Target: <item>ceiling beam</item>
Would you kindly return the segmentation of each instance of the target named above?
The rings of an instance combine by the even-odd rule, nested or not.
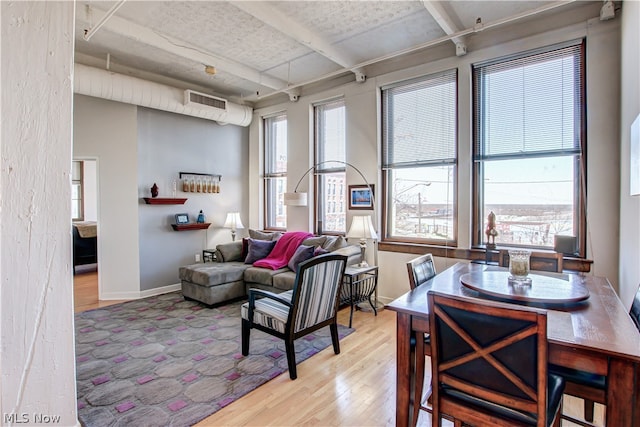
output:
[[[422,0],[423,5],[446,34],[450,35],[458,33],[460,30],[453,20],[443,7],[441,1]],[[451,41],[456,45],[456,56],[464,56],[467,52],[465,38],[460,36],[451,37]]]
[[[364,81],[364,76],[362,70],[353,68],[356,63],[356,59],[352,57],[349,53],[332,44],[328,39],[322,37],[265,2],[232,1],[231,4],[278,31],[321,55],[344,68],[354,72],[358,81]]]
[[[241,78],[272,89],[281,90],[289,84],[280,79],[265,74],[253,68],[207,51],[201,47],[195,46],[124,19],[113,15],[103,27],[109,31],[119,35],[170,53],[183,58],[203,65],[203,74],[205,66],[212,66]]]

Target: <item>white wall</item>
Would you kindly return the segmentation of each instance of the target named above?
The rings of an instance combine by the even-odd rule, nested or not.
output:
[[[74,130],[73,155],[77,158],[94,158],[98,160],[98,221],[99,299],[134,299],[140,296],[140,271],[138,235],[137,112],[136,106],[79,95],[74,95],[74,105],[73,126]]]
[[[623,53],[621,63],[621,93],[620,138],[619,142],[621,154],[620,173],[620,245],[619,249],[620,259],[619,275],[620,295],[623,302],[629,307],[640,282],[640,196],[630,196],[630,165],[629,160],[630,126],[640,112],[640,2],[632,1],[624,1],[623,5],[621,39],[621,48]],[[609,78],[616,78],[613,74]]]
[[[74,2],[1,2],[2,146],[2,177],[0,181],[0,250],[1,254],[0,277],[0,335],[1,339],[0,362],[0,410],[3,426],[11,419],[35,425],[34,413],[58,417],[58,425],[77,425],[74,355],[71,226],[72,73],[74,29]]]
[[[549,29],[540,33],[514,39],[512,34],[523,30],[521,25],[499,34],[505,41],[499,44],[496,33],[490,35],[492,43],[485,42],[482,34],[475,36],[475,45],[488,47],[471,50],[463,57],[453,56],[431,62],[427,52],[422,64],[368,79],[364,84],[352,83],[316,94],[303,96],[295,103],[289,102],[256,109],[251,127],[251,169],[260,170],[262,163],[256,154],[261,150],[259,135],[260,117],[278,111],[287,111],[289,143],[288,187],[291,192],[298,179],[312,163],[313,131],[310,113],[313,103],[340,95],[344,96],[347,107],[347,162],[354,163],[380,190],[380,144],[379,86],[457,67],[459,71],[459,103],[458,132],[459,136],[458,205],[458,243],[461,248],[470,248],[472,228],[471,141],[472,137],[471,108],[471,65],[477,62],[565,41],[587,37],[587,46],[588,176],[588,230],[587,257],[594,260],[593,273],[610,278],[613,285],[617,287],[618,255],[616,245],[618,234],[618,173],[619,155],[617,128],[619,85],[615,76],[619,67],[619,19],[604,22],[586,18],[580,22]],[[379,257],[380,270],[379,297],[384,302],[395,298],[408,290],[408,280],[404,263],[414,255],[380,252]],[[293,230],[313,230],[313,207],[288,207],[288,229]],[[361,184],[362,179],[351,173],[348,177],[348,184]],[[260,187],[251,188],[250,200],[259,200]],[[450,265],[456,260],[437,260],[438,268]],[[550,24],[546,22],[528,25],[529,30]],[[261,206],[257,203],[252,203],[251,212],[261,212]],[[300,188],[309,188],[310,180]]]

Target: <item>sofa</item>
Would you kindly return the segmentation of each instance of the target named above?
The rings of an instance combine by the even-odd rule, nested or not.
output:
[[[284,233],[249,230],[249,238],[238,241],[217,245],[215,253],[216,262],[191,264],[179,268],[179,275],[183,296],[187,299],[198,301],[212,307],[222,303],[247,297],[249,288],[256,288],[277,293],[285,292],[292,289],[295,281],[296,273],[292,268],[291,259],[287,266],[276,269],[254,266],[251,258],[251,247],[274,245],[282,237]],[[320,235],[306,237],[299,246],[297,252],[309,253],[312,246],[314,254],[333,252],[347,256],[349,265],[361,262],[361,251],[358,245],[349,244],[343,236]]]

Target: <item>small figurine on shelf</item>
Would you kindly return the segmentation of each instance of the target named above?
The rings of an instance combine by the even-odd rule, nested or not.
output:
[[[487,227],[485,233],[487,236],[487,243],[486,245],[487,249],[495,249],[496,247],[495,242],[495,238],[498,234],[496,227],[496,217],[493,211],[491,211],[487,218],[488,224],[487,222]]]
[[[205,223],[205,215],[204,215],[202,210],[201,209],[197,217],[197,223]]]
[[[153,198],[157,197],[159,193],[159,189],[156,183],[154,183],[150,190],[151,190],[151,195]]]

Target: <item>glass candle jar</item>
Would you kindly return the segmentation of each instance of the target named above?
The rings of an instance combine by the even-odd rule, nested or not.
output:
[[[509,264],[510,280],[518,281],[522,282],[527,281],[530,269],[530,258],[531,252],[528,250],[509,250]]]

